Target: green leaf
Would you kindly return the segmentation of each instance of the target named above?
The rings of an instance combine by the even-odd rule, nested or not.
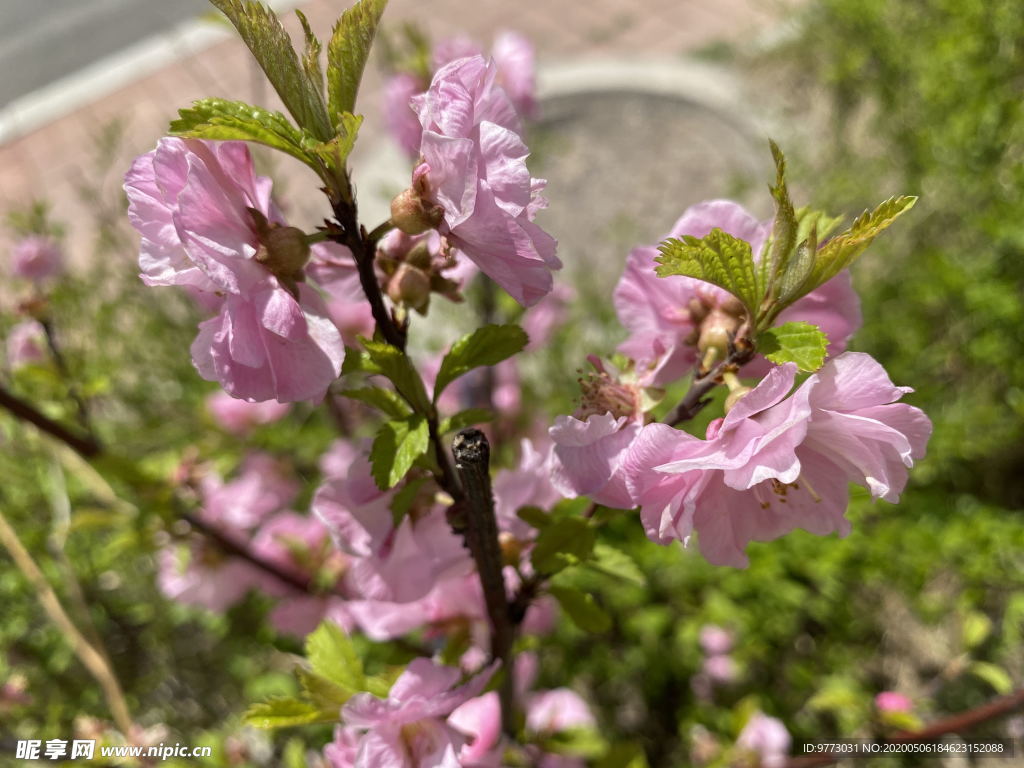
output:
[[[638,586],[644,586],[646,582],[645,576],[635,561],[627,554],[621,550],[602,543],[598,543],[594,546],[591,559],[587,561],[586,565],[607,575]]]
[[[762,318],[760,322],[770,324],[782,310],[807,293],[805,286],[813,271],[815,265],[818,242],[818,234],[816,226],[812,226],[806,238],[801,241],[796,250],[795,256],[789,260],[781,277],[777,292],[778,300],[774,309],[767,317]]]
[[[338,685],[315,673],[305,669],[299,668],[296,673],[307,697],[319,710],[332,710],[337,711],[352,696],[354,692]]]
[[[964,617],[962,625],[962,637],[965,648],[969,649],[973,649],[982,644],[990,635],[992,631],[992,620],[985,614],[978,611],[970,611]]]
[[[429,478],[424,477],[412,479],[408,482],[398,491],[394,494],[389,507],[392,513],[392,521],[395,528],[399,525],[404,517],[408,514],[419,493],[420,489]]]
[[[1013,689],[1013,681],[1009,674],[1001,667],[991,663],[979,661],[973,661],[969,667],[969,671],[977,677],[988,683],[998,694],[1003,695],[1009,694]]]
[[[435,402],[447,385],[474,369],[483,366],[493,366],[521,351],[528,342],[527,334],[519,326],[512,324],[504,325],[486,325],[456,341],[443,359],[434,387],[434,398]]]
[[[255,704],[244,714],[244,721],[249,725],[263,729],[268,729],[324,722],[336,722],[338,718],[337,708],[330,711],[322,710],[311,702],[285,697],[276,697],[269,700]]]
[[[329,141],[335,133],[328,117],[321,90],[303,67],[287,32],[276,15],[266,6],[253,0],[210,0],[212,4],[224,13],[235,27],[286,107],[299,126],[306,129],[321,141]]]
[[[420,456],[426,453],[429,445],[429,433],[427,419],[418,413],[401,420],[393,420],[383,424],[376,436],[371,449],[370,457],[372,468],[372,475],[378,487],[383,491],[395,486],[406,474]]]
[[[348,158],[355,144],[363,119],[362,115],[354,115],[346,111],[340,115],[337,127],[337,135],[329,141],[317,144],[309,148],[311,152],[321,160],[327,168],[334,172],[333,178],[342,179],[347,186],[347,177],[344,172]]]
[[[585,593],[575,588],[555,585],[550,585],[548,589],[549,593],[556,598],[562,608],[573,622],[582,630],[593,633],[601,633],[607,631],[611,625],[610,617],[597,603],[592,594]]]
[[[307,79],[319,93],[323,94],[324,88],[323,73],[320,64],[321,43],[314,34],[304,13],[297,8],[295,12],[302,26],[305,40],[305,47],[301,59],[301,63]]]
[[[342,390],[341,394],[352,399],[357,400],[377,409],[392,418],[401,419],[409,415],[410,411],[408,405],[395,391],[378,387],[365,387],[361,388]]]
[[[782,151],[774,141],[769,142],[777,173],[775,185],[769,187],[776,209],[767,256],[761,263],[763,283],[767,286],[768,295],[773,296],[773,290],[780,278],[786,271],[796,243],[798,225],[794,208],[788,192],[785,178],[786,164]]]
[[[359,373],[372,374],[382,374],[383,371],[380,366],[375,363],[368,352],[362,349],[350,347],[346,347],[345,352],[345,356],[342,367],[341,374],[343,376]]]
[[[827,335],[816,326],[801,320],[763,330],[757,337],[757,350],[771,361],[779,365],[790,362],[796,363],[799,369],[805,371],[817,371],[824,362],[828,340]]]
[[[361,0],[342,14],[334,28],[327,52],[328,109],[333,121],[343,112],[353,112],[360,83],[380,19],[384,11],[387,0]]]
[[[891,197],[872,211],[865,211],[848,230],[834,237],[822,246],[818,252],[809,290],[821,285],[852,264],[866,249],[875,238],[886,229],[901,215],[912,208],[918,197],[908,196]]]
[[[469,408],[458,413],[441,421],[439,431],[442,435],[463,429],[470,426],[491,421],[495,416],[494,412],[486,408]]]
[[[564,518],[547,525],[541,530],[531,554],[531,562],[538,572],[545,574],[555,574],[569,566],[577,564],[587,559],[593,550],[595,539],[595,533],[585,520],[578,518]]]
[[[169,132],[173,135],[189,138],[216,140],[237,140],[257,142],[289,154],[316,169],[316,163],[303,148],[303,135],[281,113],[269,111],[238,101],[211,98],[195,101],[191,107],[179,109],[179,118],[171,122]]]
[[[392,382],[398,391],[418,412],[426,413],[432,406],[424,388],[422,380],[406,354],[397,348],[387,343],[361,338],[360,340],[375,368]]]
[[[764,294],[764,286],[754,262],[750,244],[736,238],[716,227],[705,238],[697,238],[687,235],[680,239],[670,238],[659,245],[660,256],[655,259],[659,264],[655,273],[660,277],[683,275],[717,285],[737,297],[745,306],[751,318],[756,316]]]
[[[362,663],[348,635],[333,622],[324,621],[307,637],[305,645],[306,655],[314,673],[328,681],[352,693],[364,690],[365,680]]]
[[[549,513],[536,506],[526,506],[519,508],[515,515],[532,527],[539,530],[550,525],[552,518]]]

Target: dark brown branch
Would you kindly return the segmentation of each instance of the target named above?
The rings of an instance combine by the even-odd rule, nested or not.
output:
[[[997,698],[980,706],[934,722],[917,731],[902,731],[888,738],[885,743],[903,744],[930,741],[951,733],[960,734],[979,725],[1006,715],[1016,710],[1024,707],[1024,688],[1009,695]],[[817,768],[834,764],[843,756],[821,755],[795,757],[789,760],[784,768]]]
[[[751,345],[731,346],[728,356],[721,362],[702,375],[696,377],[683,400],[663,419],[663,423],[674,426],[694,418],[711,400],[705,397],[713,388],[722,382],[722,374],[728,371],[735,371],[753,359],[755,351]]]
[[[101,453],[101,445],[91,436],[79,436],[61,424],[48,417],[31,404],[19,398],[0,386],[0,407],[4,408],[17,417],[32,424],[40,430],[65,443],[85,458],[94,458]]]
[[[514,679],[512,667],[512,651],[514,632],[503,576],[503,559],[499,541],[489,469],[490,449],[486,436],[477,428],[468,428],[456,434],[452,447],[456,469],[461,479],[465,495],[465,540],[476,564],[484,596],[491,628],[491,655],[502,662],[504,678],[500,691],[503,730],[510,736],[515,735],[514,692]]]

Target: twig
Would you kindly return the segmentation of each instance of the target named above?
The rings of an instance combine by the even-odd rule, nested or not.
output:
[[[56,336],[52,321],[48,317],[40,319],[50,352],[54,360],[57,370],[64,382],[69,396],[76,406],[79,424],[94,442],[98,442],[95,437],[95,431],[92,424],[87,403],[78,391],[64,357]]]
[[[514,677],[511,663],[514,632],[503,576],[503,560],[499,541],[489,469],[490,449],[486,436],[478,428],[461,430],[455,437],[452,447],[456,470],[460,476],[466,497],[465,540],[476,564],[484,596],[491,628],[491,655],[502,662],[504,676],[500,692],[503,731],[510,736],[515,736],[514,691]]]
[[[8,551],[15,563],[35,590],[38,598],[46,614],[68,640],[73,652],[100,685],[116,726],[128,741],[132,740],[134,727],[123,691],[105,655],[90,643],[79,630],[62,607],[56,594],[23,544],[0,510],[0,541]]]
[[[704,374],[696,377],[682,401],[663,419],[663,423],[674,426],[694,418],[711,400],[705,397],[714,387],[721,383],[722,374],[728,371],[735,371],[754,357],[755,351],[752,346],[745,345],[740,347],[731,347],[726,359],[714,366]]]
[[[86,458],[96,458],[101,452],[101,448],[98,442],[91,436],[83,437],[75,434],[65,427],[42,413],[31,404],[19,398],[0,386],[0,407],[4,408],[17,417],[32,424],[42,431],[62,441]]]
[[[1024,706],[1024,689],[1020,689],[1012,694],[994,699],[980,706],[937,721],[917,731],[902,731],[888,738],[883,743],[902,744],[929,741],[950,733],[961,733],[988,721],[996,719]],[[843,756],[820,755],[793,757],[783,768],[816,768],[833,764]]]

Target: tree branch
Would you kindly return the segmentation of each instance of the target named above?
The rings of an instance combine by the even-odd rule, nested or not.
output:
[[[39,411],[35,406],[19,398],[0,385],[0,407],[4,408],[17,417],[32,424],[40,430],[65,443],[85,458],[94,458],[101,453],[101,445],[91,436],[79,436]]]
[[[673,426],[692,419],[711,401],[704,397],[722,381],[722,374],[728,371],[735,371],[753,359],[755,351],[752,345],[745,344],[741,346],[731,346],[727,358],[703,374],[696,377],[683,400],[663,419],[663,423]]]
[[[456,469],[461,479],[465,494],[465,540],[476,564],[484,596],[491,628],[491,655],[502,663],[504,677],[500,691],[503,730],[510,736],[515,736],[514,691],[514,678],[512,666],[512,650],[515,629],[511,619],[503,572],[503,559],[499,541],[489,469],[490,449],[486,436],[478,428],[461,430],[455,437],[452,447]]]

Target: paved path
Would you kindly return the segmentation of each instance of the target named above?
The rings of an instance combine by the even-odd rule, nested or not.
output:
[[[77,258],[89,250],[93,241],[93,200],[98,193],[115,206],[121,177],[134,155],[151,148],[179,107],[203,96],[227,96],[275,107],[245,48],[235,39],[226,37],[137,78],[112,93],[103,93],[92,101],[0,146],[0,212],[40,196],[52,201],[59,217],[68,224],[70,247]],[[775,21],[778,4],[768,0],[553,0],[523,0],[515,5],[503,0],[392,0],[385,20],[390,24],[411,19],[437,37],[458,32],[488,42],[500,28],[513,28],[534,40],[541,65],[586,56],[650,57],[675,58],[725,41],[736,46],[767,31]],[[363,142],[372,144],[382,125],[374,93],[381,74],[371,65],[359,108],[367,115]],[[348,0],[310,0],[300,5],[323,38]],[[124,130],[97,168],[96,139],[116,119]],[[88,0],[99,8],[146,0]],[[88,204],[82,201],[82,188],[100,184],[101,190],[87,192]],[[49,3],[79,5],[84,0],[45,0]],[[153,5],[177,4],[179,0],[158,2]]]

